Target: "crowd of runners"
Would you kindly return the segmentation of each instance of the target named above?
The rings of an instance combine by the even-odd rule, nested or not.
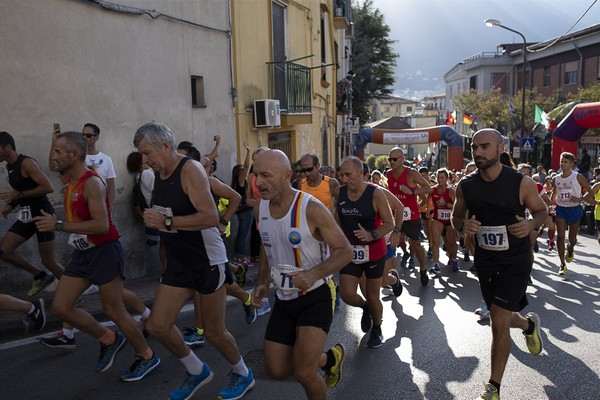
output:
[[[190,141],[177,144],[170,128],[154,121],[139,127],[132,140],[137,150],[128,157],[128,168],[136,174],[134,212],[146,226],[146,246],[159,245],[162,272],[151,310],[132,292],[123,287],[125,265],[119,233],[111,217],[116,175],[110,157],[96,149],[100,128],[88,122],[80,132],[53,132],[47,167],[64,183],[64,215],[57,216],[47,196],[55,189],[37,161],[18,152],[13,136],[0,131],[0,161],[6,162],[10,185],[0,195],[3,216],[16,211],[16,220],[0,244],[0,259],[32,274],[31,302],[0,293],[0,310],[25,313],[34,329],[41,330],[47,321],[44,301],[34,297],[51,284],[57,287],[49,312],[64,322],[61,331],[40,341],[46,347],[74,349],[76,329],[97,339],[100,349],[96,372],[110,370],[117,354],[129,343],[135,354],[131,367],[119,375],[126,382],[141,380],[160,365],[162,359],[148,344],[150,336],[181,361],[184,371],[183,383],[169,392],[168,399],[188,399],[214,378],[210,366],[199,358],[193,348],[210,342],[231,366],[229,384],[219,392],[218,399],[240,399],[257,383],[225,325],[226,295],[239,299],[249,325],[259,316],[269,314],[263,348],[266,371],[273,380],[295,376],[309,399],[327,399],[327,389],[338,386],[347,352],[343,342],[324,349],[335,311],[341,302],[361,310],[360,329],[369,336],[365,346],[375,350],[383,345],[381,288],[389,288],[397,298],[404,291],[398,268],[414,269],[423,288],[446,268],[450,274],[467,267],[480,278],[482,304],[475,312],[491,320],[492,335],[490,376],[479,399],[498,399],[511,344],[509,328],[521,329],[531,355],[541,354],[540,317],[534,312],[519,314],[527,305],[526,291],[539,239],[547,228],[547,251],[557,251],[557,274],[564,275],[576,255],[577,234],[585,205],[600,203],[600,184],[577,172],[575,154],[562,153],[559,171],[535,170],[528,164],[515,165],[504,150],[500,133],[486,128],[475,133],[471,147],[474,160],[461,171],[412,167],[399,146],[388,153],[389,170],[372,172],[358,157],[345,158],[337,170],[320,164],[318,155],[306,154],[293,164],[282,151],[259,148],[251,154],[248,145],[243,163],[234,167],[230,186],[214,176],[221,139],[215,135],[215,148],[204,157]],[[118,329],[108,329],[77,305],[81,295],[98,292],[105,312]],[[36,267],[15,251],[35,234],[44,271]],[[194,325],[180,330],[175,326],[183,304],[193,299],[195,312]],[[56,262],[54,243],[58,237],[74,249],[65,267]],[[244,291],[248,268],[258,269],[257,286]],[[139,314],[140,326],[125,306]],[[595,217],[600,223],[600,211],[596,204]]]

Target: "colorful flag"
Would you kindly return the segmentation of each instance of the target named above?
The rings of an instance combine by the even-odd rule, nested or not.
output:
[[[447,117],[445,123],[447,125],[454,125],[455,123],[455,118],[452,113],[448,112],[447,113]]]
[[[473,119],[472,115],[470,115],[466,113],[464,113],[463,116],[463,123],[467,125],[471,125],[473,123]]]
[[[510,115],[513,115],[514,113],[514,108],[512,102],[512,101],[509,100],[509,107],[508,111]]]
[[[534,122],[538,123],[542,123],[545,127],[547,129],[549,128],[551,121],[551,120],[547,113],[546,113],[537,105],[535,105],[535,113]]]

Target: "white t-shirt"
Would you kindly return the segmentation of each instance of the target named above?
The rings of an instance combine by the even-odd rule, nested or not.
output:
[[[152,191],[154,187],[155,174],[152,169],[149,168],[142,171],[140,179],[140,188],[145,200],[147,205],[151,205]]]
[[[112,178],[112,179],[116,178],[116,174],[114,168],[111,158],[107,155],[101,152],[97,153],[99,154],[93,155],[86,155],[86,158],[85,162],[87,166],[97,172],[103,179],[105,181]]]

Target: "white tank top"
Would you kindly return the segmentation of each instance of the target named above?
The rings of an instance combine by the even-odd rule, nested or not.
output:
[[[296,190],[296,195],[289,210],[283,218],[276,219],[271,216],[269,209],[270,201],[266,200],[261,201],[259,209],[259,229],[261,238],[267,257],[269,268],[282,263],[306,270],[310,269],[324,261],[327,257],[326,244],[315,239],[310,232],[306,216],[306,209],[310,201],[319,201],[311,195]],[[319,287],[331,277],[317,281],[308,291],[299,291],[292,294],[286,294],[277,289],[277,297],[282,300],[289,300],[297,298]]]
[[[579,198],[581,195],[581,186],[577,180],[578,173],[571,171],[570,175],[564,178],[563,178],[561,173],[555,177],[555,182],[557,190],[556,204],[563,207],[574,207],[579,206],[579,202],[572,202],[570,198]]]

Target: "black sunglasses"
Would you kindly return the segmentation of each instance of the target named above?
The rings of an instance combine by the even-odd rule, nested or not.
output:
[[[312,172],[315,168],[315,166],[310,166],[312,167],[304,168],[300,169],[299,172],[304,173],[308,173]]]
[[[90,138],[97,136],[97,134],[82,133],[82,137],[83,136],[89,139]]]
[[[401,159],[400,157],[388,157],[388,161],[393,162],[391,161],[395,162]]]

